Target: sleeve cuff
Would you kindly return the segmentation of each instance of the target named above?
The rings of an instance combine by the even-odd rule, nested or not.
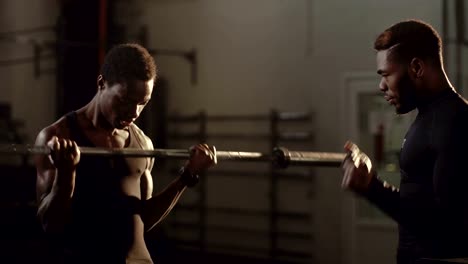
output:
[[[364,192],[363,196],[370,200],[373,200],[378,194],[382,192],[382,189],[384,189],[384,182],[381,180],[376,176],[373,176],[369,184],[369,186],[366,192]]]

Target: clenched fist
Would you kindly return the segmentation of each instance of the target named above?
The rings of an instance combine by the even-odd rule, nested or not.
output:
[[[342,167],[343,172],[342,187],[344,189],[348,189],[358,193],[363,193],[367,191],[370,183],[373,177],[376,177],[376,173],[372,166],[372,162],[366,154],[359,149],[357,145],[349,141],[345,144],[344,148],[347,153],[347,155],[343,162]]]
[[[51,149],[51,153],[49,156],[49,158],[57,170],[61,171],[75,171],[76,167],[80,160],[80,152],[76,142],[69,139],[58,138],[54,136],[47,142],[47,146]]]
[[[190,148],[190,158],[186,163],[185,168],[193,174],[197,174],[211,167],[217,163],[216,150],[215,146],[210,146],[206,144],[198,144]]]

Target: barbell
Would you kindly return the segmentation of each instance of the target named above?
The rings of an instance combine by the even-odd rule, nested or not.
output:
[[[276,166],[280,168],[286,168],[291,165],[310,166],[339,167],[343,161],[346,154],[342,153],[322,152],[298,151],[291,151],[283,147],[278,147],[273,149],[272,153],[236,151],[216,151],[217,160],[230,161],[236,161],[271,162]],[[79,147],[81,155],[112,157],[118,156],[131,157],[147,157],[177,159],[186,159],[190,157],[190,150],[180,149],[159,149],[147,150],[132,148],[110,148],[88,147]],[[34,155],[38,154],[47,155],[51,154],[51,148],[44,146],[8,144],[10,145],[0,145],[0,155]]]

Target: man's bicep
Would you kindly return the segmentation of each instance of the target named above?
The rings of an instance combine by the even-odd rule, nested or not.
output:
[[[147,200],[151,198],[152,198],[153,188],[153,179],[150,171],[149,170],[145,170],[145,172],[142,177],[141,180],[141,187],[140,185],[141,193],[141,200]]]
[[[37,174],[36,179],[36,197],[38,202],[40,202],[44,196],[50,192],[53,182],[55,178],[55,172],[56,174],[55,168],[47,155],[37,154],[39,155],[34,156],[34,160]],[[46,130],[42,130],[38,135],[36,139],[35,145],[42,146],[46,146],[47,142],[53,135]]]
[[[155,159],[154,157],[150,158],[149,159],[148,169],[147,172],[148,183],[147,192],[148,194],[147,199],[150,199],[152,196],[154,190],[154,186],[152,174],[153,169],[154,165]],[[151,150],[155,149],[154,148],[152,140],[148,137],[146,137],[147,144],[147,148]]]
[[[48,170],[38,171],[40,170],[37,171],[36,190],[36,198],[39,203],[43,200],[43,198],[49,194],[52,188],[53,183],[55,178],[55,169],[46,169]]]

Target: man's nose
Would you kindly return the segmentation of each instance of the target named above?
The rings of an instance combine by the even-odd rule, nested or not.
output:
[[[137,118],[139,115],[141,111],[140,106],[138,105],[133,105],[129,107],[128,112],[128,116],[131,118]]]
[[[388,89],[388,88],[383,78],[380,80],[379,87],[379,89],[383,92],[387,91]]]

